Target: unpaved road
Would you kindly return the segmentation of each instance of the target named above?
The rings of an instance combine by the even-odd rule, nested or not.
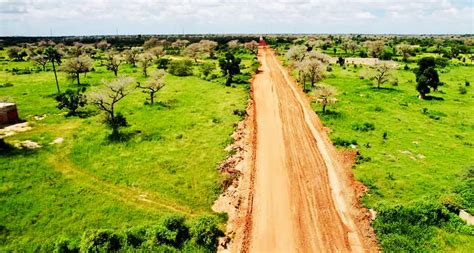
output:
[[[328,139],[318,118],[310,107],[306,97],[297,87],[271,50],[264,46],[260,46],[259,59],[262,65],[253,82],[253,97],[255,105],[256,148],[254,166],[254,180],[251,201],[251,208],[246,241],[242,251],[257,252],[353,252],[376,251],[367,237],[367,233],[359,225],[357,220],[360,215],[360,210],[354,206],[354,191],[350,174],[340,164],[336,151]]]

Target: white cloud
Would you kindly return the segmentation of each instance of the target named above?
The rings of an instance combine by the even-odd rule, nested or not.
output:
[[[145,33],[169,33],[180,32],[184,29],[188,33],[237,33],[248,32],[252,33],[265,32],[362,33],[473,33],[473,16],[474,10],[471,0],[303,0],[141,0],[79,0],[75,1],[57,0],[0,0],[0,35],[47,35],[51,27],[55,35],[86,34],[111,34],[117,29],[122,33],[130,34]]]

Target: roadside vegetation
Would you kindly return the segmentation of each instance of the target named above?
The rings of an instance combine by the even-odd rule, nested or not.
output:
[[[353,171],[357,179],[367,185],[368,191],[362,198],[363,205],[376,211],[377,215],[373,223],[380,245],[385,252],[457,251],[464,252],[474,251],[474,228],[458,217],[460,209],[474,215],[473,159],[474,149],[474,91],[471,84],[474,80],[474,49],[472,36],[349,36],[317,36],[271,37],[266,40],[280,55],[281,60],[292,69],[292,74],[302,87],[314,101],[313,107],[325,125],[331,129],[330,136],[334,144],[342,149],[352,150],[356,155]]]
[[[245,110],[248,98],[249,80],[258,68],[255,48],[246,45],[256,38],[215,37],[166,38],[116,37],[110,40],[92,37],[74,38],[69,37],[50,40],[31,38],[27,41],[6,40],[0,51],[0,102],[16,102],[20,117],[33,129],[8,136],[0,135],[0,168],[2,180],[1,193],[2,210],[0,216],[1,251],[86,252],[122,250],[213,252],[227,217],[211,212],[212,203],[223,190],[222,179],[218,171],[218,164],[229,154],[224,148],[233,141],[230,136],[242,115],[234,113]],[[234,58],[227,69],[218,63],[230,57]],[[25,141],[36,143],[34,147],[26,148]],[[238,45],[229,48],[228,41],[233,41]]]

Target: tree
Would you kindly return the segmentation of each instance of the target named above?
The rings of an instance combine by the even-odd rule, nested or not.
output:
[[[130,49],[125,51],[124,53],[126,60],[130,65],[131,63],[133,67],[136,67],[136,63],[137,63],[140,51],[140,49],[135,47],[134,47]]]
[[[239,40],[232,40],[227,43],[227,44],[229,48],[229,49],[234,50],[239,48],[240,47],[240,43]]]
[[[440,83],[439,76],[435,67],[436,63],[434,57],[425,57],[420,59],[418,63],[418,68],[414,70],[416,77],[417,84],[416,89],[419,93],[419,98],[424,100],[426,94],[430,93],[430,89],[436,90]]]
[[[58,103],[57,108],[60,109],[67,108],[69,111],[67,115],[69,116],[72,115],[76,115],[76,112],[79,107],[84,107],[86,104],[86,97],[84,93],[86,90],[85,86],[75,91],[69,89],[62,93],[56,96],[56,100]]]
[[[285,55],[287,59],[293,62],[298,62],[302,61],[305,56],[306,51],[306,47],[302,45],[294,45],[296,46],[292,46],[287,52],[286,55]]]
[[[311,87],[314,87],[316,82],[321,80],[323,79],[325,70],[324,65],[319,59],[312,58],[305,58],[301,63],[301,68],[304,74],[305,79],[307,79],[310,81]],[[304,81],[303,86],[304,90],[306,91],[305,83]]]
[[[61,65],[62,54],[58,51],[59,50],[55,47],[50,46],[45,50],[45,54],[50,62],[52,63],[52,66],[55,78],[58,95],[60,93],[60,89],[57,76],[56,68],[55,64]]]
[[[48,55],[42,54],[38,55],[36,55],[31,58],[34,63],[41,66],[43,71],[45,71],[46,67],[46,63],[47,64],[49,60],[47,56]]]
[[[130,94],[133,88],[134,79],[129,77],[119,77],[111,81],[105,83],[105,87],[99,90],[90,93],[87,97],[91,104],[94,104],[100,110],[106,113],[106,118],[105,122],[112,130],[112,136],[118,136],[120,127],[127,126],[127,122],[124,116],[119,113],[115,114],[115,107],[117,103],[125,97]]]
[[[160,43],[158,39],[154,37],[153,37],[149,39],[144,42],[143,47],[145,50],[158,46]]]
[[[172,43],[172,46],[179,49],[180,52],[185,46],[189,44],[189,42],[190,41],[186,40],[177,39],[176,41]]]
[[[165,52],[162,46],[157,46],[155,47],[154,47],[149,50],[150,54],[153,54],[151,55],[155,56],[156,60],[158,60],[163,56],[165,55]]]
[[[345,63],[345,59],[341,56],[339,56],[336,63],[340,65],[342,67],[343,67]]]
[[[193,43],[186,47],[184,51],[185,55],[186,55],[191,58],[197,63],[197,59],[201,53],[201,45],[198,43]]]
[[[225,77],[227,75],[226,86],[230,86],[232,82],[233,76],[240,73],[240,67],[241,59],[239,58],[235,58],[235,56],[234,55],[230,53],[226,53],[225,58],[223,58],[219,59],[219,65]]]
[[[393,67],[391,65],[384,63],[377,63],[372,67],[373,71],[371,78],[376,81],[375,82],[377,86],[377,88],[380,88],[380,86],[388,81],[392,78]]]
[[[15,46],[9,48],[7,53],[9,58],[16,61],[22,61],[24,60],[23,58],[28,55],[27,54],[22,48]]]
[[[407,61],[411,54],[411,52],[412,50],[410,45],[403,43],[397,46],[398,53],[399,52],[403,57],[403,61]]]
[[[326,106],[337,102],[337,99],[335,98],[336,92],[335,88],[331,86],[323,85],[324,86],[320,86],[313,89],[315,101],[320,104],[322,105],[322,112],[326,114]]]
[[[259,43],[254,40],[252,40],[252,41],[244,43],[244,47],[253,53],[256,54],[258,53],[258,49]]]
[[[119,68],[122,62],[122,57],[115,52],[111,51],[107,53],[107,60],[106,65],[107,69],[113,71],[115,76],[116,77],[117,77]]]
[[[139,59],[139,63],[143,70],[143,74],[146,78],[148,76],[147,71],[148,67],[152,65],[153,60],[153,56],[149,53],[144,53],[140,55]]]
[[[110,47],[110,44],[106,41],[108,40],[102,40],[98,42],[97,42],[95,46],[96,46],[97,49],[104,51]]]
[[[198,43],[201,45],[201,51],[208,54],[210,58],[214,58],[214,52],[218,45],[218,43],[214,41],[208,40],[202,40]]]
[[[358,46],[357,42],[353,41],[349,41],[347,44],[347,48],[350,50],[352,55],[354,55],[355,51],[357,50],[359,46]]]
[[[219,228],[219,224],[216,218],[208,215],[206,215],[198,218],[192,225],[190,229],[190,234],[194,242],[198,245],[203,247],[211,252],[215,252],[217,248],[218,238],[224,234]]]
[[[160,69],[151,73],[151,78],[144,83],[144,85],[143,85],[139,83],[137,87],[143,89],[143,93],[148,93],[150,97],[150,102],[153,106],[155,94],[165,86],[165,77],[166,73],[164,70]]]
[[[92,67],[92,60],[90,57],[86,56],[78,56],[80,57],[75,57],[70,59],[66,62],[65,62],[61,68],[61,70],[69,74],[70,77],[77,80],[77,84],[80,85],[80,74],[89,72]]]
[[[372,56],[370,57],[376,58],[383,52],[385,43],[381,40],[377,40],[375,41],[367,41],[366,44],[367,47],[370,55]]]

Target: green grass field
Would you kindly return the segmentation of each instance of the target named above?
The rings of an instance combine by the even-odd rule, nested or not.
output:
[[[1,193],[1,251],[18,250],[48,250],[47,246],[59,238],[79,238],[87,229],[124,229],[136,226],[154,225],[165,213],[181,213],[190,218],[212,213],[210,207],[221,191],[220,178],[216,165],[228,155],[224,148],[232,141],[230,136],[240,118],[232,111],[245,109],[249,93],[244,85],[226,87],[219,82],[209,82],[194,76],[186,77],[176,77],[168,74],[165,87],[157,95],[155,106],[143,104],[148,95],[137,90],[118,104],[118,110],[125,115],[130,126],[122,131],[130,138],[123,142],[111,142],[107,137],[111,132],[102,122],[103,116],[90,105],[83,109],[92,115],[86,118],[65,117],[65,112],[57,109],[54,99],[56,90],[52,71],[15,75],[5,70],[34,68],[31,62],[13,62],[2,60],[0,70],[0,83],[10,83],[14,86],[0,88],[0,98],[17,103],[20,117],[30,123],[33,130],[6,138],[7,144],[19,140],[31,140],[39,143],[43,148],[29,151],[19,150],[0,153]],[[113,79],[113,73],[95,61],[95,71],[88,73],[80,82],[99,87],[102,80]],[[139,69],[124,64],[120,69],[119,74],[136,77],[136,80],[144,80]],[[59,80],[62,90],[78,87],[67,79],[65,73],[59,72]],[[58,137],[64,138],[64,142],[59,144],[49,144]],[[44,120],[35,120],[34,115],[46,115]]]
[[[330,106],[327,114],[322,114],[320,104],[312,105],[326,126],[331,129],[331,137],[336,144],[337,140],[356,141],[360,155],[354,169],[355,177],[369,187],[369,191],[362,200],[364,205],[376,210],[397,205],[408,206],[418,205],[419,201],[436,202],[454,202],[473,213],[474,207],[469,198],[460,198],[456,191],[463,187],[468,187],[463,176],[473,169],[474,140],[474,88],[467,87],[467,94],[460,94],[459,87],[465,87],[465,82],[474,82],[473,66],[450,66],[440,70],[440,79],[447,84],[431,95],[443,100],[421,100],[417,98],[415,75],[411,71],[397,70],[395,74],[399,81],[398,87],[387,83],[382,89],[377,89],[370,80],[360,78],[368,67],[354,67],[349,65],[344,69],[339,66],[333,66],[333,71],[327,73],[327,78],[320,82],[336,87],[338,92],[336,105]],[[465,233],[444,227],[437,228],[430,242],[423,245],[418,245],[418,250],[431,250],[472,252],[474,248],[474,238],[472,231]],[[366,131],[356,130],[357,126],[365,123],[373,124],[376,129]],[[415,236],[413,240],[421,240]]]

